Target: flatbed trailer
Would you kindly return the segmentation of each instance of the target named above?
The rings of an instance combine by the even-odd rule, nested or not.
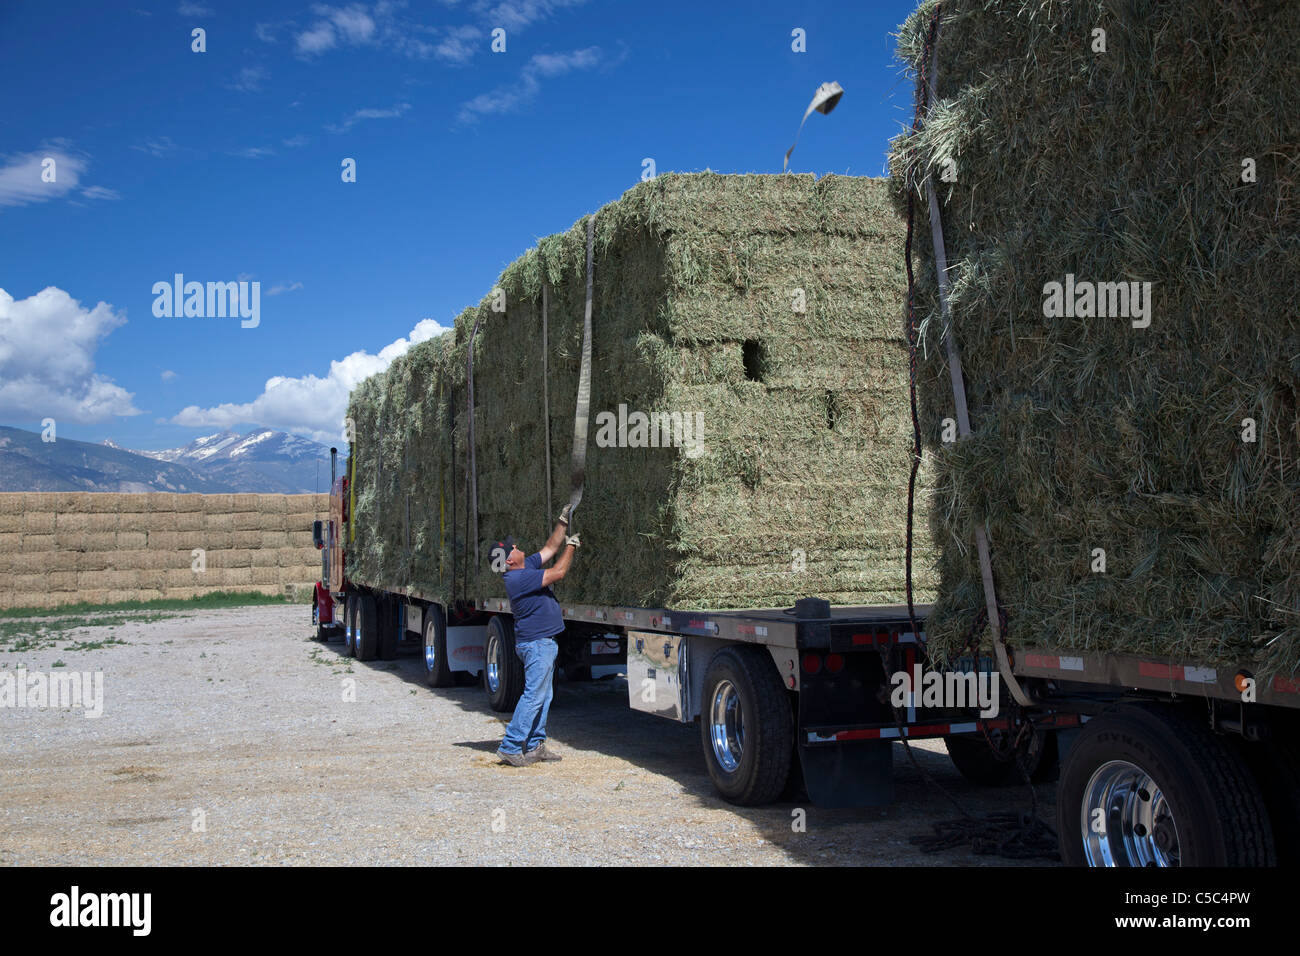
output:
[[[959,772],[978,785],[1058,781],[1056,827],[1063,860],[1080,865],[1263,865],[1300,859],[1300,681],[1188,661],[1029,648],[1011,652],[1003,674],[992,657],[965,658],[943,667],[928,659],[923,626],[929,606],[834,606],[809,597],[788,608],[709,610],[562,604],[559,665],[569,679],[589,678],[594,665],[617,664],[626,672],[629,708],[683,723],[699,722],[703,755],[711,780],[724,799],[743,806],[802,797],[822,807],[874,807],[892,802],[895,743],[942,737]],[[348,479],[332,482],[331,518],[317,529],[325,555],[314,620],[341,620],[345,653],[363,660],[396,657],[402,644],[419,648],[428,684],[437,687],[478,683],[494,711],[512,711],[524,685],[509,601],[499,596],[447,601],[403,587],[350,580],[343,545],[348,509]],[[957,688],[1001,676],[992,707],[947,697],[931,702],[922,691],[923,673],[938,673]],[[1013,677],[1024,702],[1007,690]]]

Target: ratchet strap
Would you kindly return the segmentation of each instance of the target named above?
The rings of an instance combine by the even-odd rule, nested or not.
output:
[[[479,556],[476,469],[473,365],[474,342],[481,319],[481,314],[476,319],[469,339],[467,351],[468,468],[467,483],[467,520],[470,524],[470,534],[473,545],[473,566],[477,573]]]
[[[543,279],[542,288],[542,304],[541,308],[542,328],[543,428],[544,440],[546,495],[546,512],[543,523],[544,534],[549,535],[550,522],[552,518],[553,496],[551,462],[548,379],[548,308],[549,290],[548,283]]]
[[[967,438],[971,433],[964,381],[959,353],[953,334],[950,307],[946,255],[942,224],[933,175],[926,180],[942,320],[944,324],[944,339],[955,402],[958,430],[961,438]],[[1000,673],[1012,695],[1020,705],[1029,705],[1031,701],[1014,676],[1005,644],[992,570],[989,540],[982,519],[975,522],[975,536],[989,626],[993,637],[993,646]],[[938,26],[936,21],[928,79],[929,97],[928,113],[933,112],[937,99],[936,87]]]
[[[593,262],[594,214],[587,220],[586,253],[586,291],[583,344],[575,413],[574,436],[572,459],[572,490],[570,502],[570,530],[573,530],[573,517],[582,498],[585,478],[585,464],[587,444],[590,391],[593,292]]]

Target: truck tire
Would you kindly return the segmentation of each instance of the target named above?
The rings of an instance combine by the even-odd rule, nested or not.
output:
[[[1062,859],[1071,866],[1269,866],[1276,862],[1266,809],[1258,786],[1242,760],[1224,738],[1170,706],[1144,702],[1122,704],[1087,722],[1063,761],[1056,819]]]
[[[358,595],[354,592],[349,592],[345,597],[344,620],[345,624],[344,631],[344,656],[351,656],[355,655],[355,637],[358,613]]]
[[[1023,784],[1023,779],[1017,769],[1015,760],[999,760],[983,736],[979,733],[946,737],[945,744],[955,768],[970,782],[978,786],[1000,786]],[[1059,766],[1056,733],[1048,731],[1040,734],[1037,744],[1027,758],[1027,769],[1032,783],[1043,783],[1055,781],[1059,774]]]
[[[442,688],[452,686],[455,682],[455,673],[451,669],[447,654],[446,642],[447,632],[445,615],[441,607],[435,604],[427,607],[424,614],[423,649],[426,682],[429,686]]]
[[[316,640],[322,643],[328,643],[333,637],[340,626],[337,621],[323,624],[319,621],[319,606],[313,601],[312,610],[312,622],[316,629]]]
[[[761,648],[733,646],[720,649],[712,658],[705,672],[700,720],[702,746],[709,775],[722,797],[733,804],[749,806],[771,803],[785,791],[791,771],[794,738],[790,700],[768,654]]]
[[[503,615],[494,615],[488,624],[484,650],[484,669],[481,683],[487,694],[489,705],[494,711],[501,712],[513,711],[524,688],[523,665],[515,651],[513,622]]]
[[[377,654],[381,660],[393,660],[397,658],[399,641],[403,637],[404,625],[402,603],[399,598],[390,597],[382,599],[380,606],[380,615],[381,623],[379,631]]]
[[[354,654],[359,661],[369,661],[375,659],[378,651],[379,631],[379,608],[375,597],[369,594],[363,594],[359,596],[354,637]]]

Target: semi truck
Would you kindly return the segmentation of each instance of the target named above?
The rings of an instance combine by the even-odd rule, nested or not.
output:
[[[1154,657],[1017,648],[1003,662],[976,653],[946,668],[926,658],[925,606],[837,606],[811,596],[789,607],[725,610],[561,604],[565,624],[559,660],[567,679],[587,679],[593,666],[615,663],[625,670],[629,708],[698,727],[704,763],[718,794],[735,805],[762,805],[801,794],[819,807],[869,807],[891,803],[897,743],[942,738],[957,770],[976,785],[1057,782],[1056,828],[1061,858],[1068,864],[1094,866],[1248,866],[1295,862],[1300,845],[1300,681],[1279,676],[1258,680],[1249,667],[1227,668]],[[332,450],[330,514],[313,529],[323,566],[312,609],[320,640],[343,640],[343,653],[361,661],[395,658],[403,646],[418,648],[430,687],[479,684],[492,711],[511,712],[524,686],[508,599],[494,594],[460,594],[449,602],[410,590],[385,590],[348,577],[346,548],[351,471],[339,475]],[[972,697],[953,707],[951,693],[928,695],[925,684],[974,690],[981,677],[997,691],[994,707],[983,706]]]

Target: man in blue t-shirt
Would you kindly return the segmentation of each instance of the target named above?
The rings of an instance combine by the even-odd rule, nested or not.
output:
[[[566,505],[552,534],[540,551],[526,557],[509,536],[493,547],[494,557],[505,559],[503,578],[514,618],[515,651],[523,663],[525,686],[496,755],[511,766],[525,766],[537,761],[557,761],[563,758],[545,748],[547,717],[553,694],[553,679],[558,646],[554,639],[565,627],[560,607],[549,586],[564,577],[580,544],[578,535],[567,535],[570,507]],[[563,550],[553,568],[542,568],[562,546]]]

